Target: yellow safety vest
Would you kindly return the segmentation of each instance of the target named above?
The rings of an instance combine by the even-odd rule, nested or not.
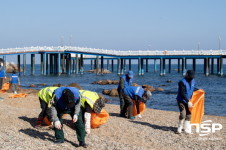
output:
[[[47,103],[49,103],[52,98],[54,90],[58,88],[59,87],[48,87],[41,89],[38,93],[39,98],[40,98],[46,102]]]
[[[93,106],[97,99],[99,99],[99,97],[97,93],[96,92],[92,92],[87,90],[79,90],[81,98],[81,105],[84,109],[85,107],[85,102],[87,102],[90,106],[93,110]]]

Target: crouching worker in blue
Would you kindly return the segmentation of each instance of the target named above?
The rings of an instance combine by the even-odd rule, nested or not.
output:
[[[124,113],[123,115],[123,110],[125,103],[124,99],[122,94],[125,87],[126,88],[128,86],[132,86],[133,76],[133,71],[128,71],[128,73],[124,75],[121,76],[119,82],[119,84],[117,90],[119,94],[120,104],[120,115],[121,117],[125,117]]]
[[[125,105],[122,111],[122,112],[125,117],[127,113],[127,118],[130,119],[136,119],[134,118],[136,117],[132,116],[133,106],[133,101],[134,99],[136,103],[137,115],[138,113],[137,117],[141,118],[139,107],[139,102],[143,102],[146,103],[146,102],[151,96],[152,95],[150,91],[143,91],[145,90],[141,87],[137,86],[129,86],[125,88],[124,87],[123,93],[124,94],[122,94],[125,101]]]
[[[191,102],[188,101],[190,100],[192,96],[194,91],[198,90],[196,87],[196,83],[194,78],[195,76],[195,72],[191,70],[188,70],[186,73],[185,77],[178,83],[178,91],[177,98],[176,98],[178,103],[179,111],[180,109],[179,122],[177,132],[179,135],[182,131],[184,125],[184,131],[187,133],[191,133],[190,118],[191,120],[191,113],[189,109],[189,108],[194,106],[193,105]]]
[[[85,142],[85,137],[86,135],[84,125],[82,118],[82,114],[80,110],[81,105],[80,100],[79,90],[77,88],[71,87],[58,87],[54,92],[54,97],[53,101],[52,106],[48,108],[48,113],[50,116],[50,121],[53,122],[56,140],[55,143],[62,143],[64,142],[64,138],[63,125],[62,118],[63,114],[69,114],[72,118],[73,124],[75,125],[76,135],[77,133],[77,138],[79,142],[79,146],[81,146],[85,148],[88,146]]]

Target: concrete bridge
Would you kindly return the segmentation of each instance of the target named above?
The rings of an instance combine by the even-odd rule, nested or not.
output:
[[[192,59],[193,65],[193,70],[196,70],[196,59],[203,59],[204,73],[207,77],[210,74],[214,74],[214,60],[217,60],[217,74],[223,76],[223,61],[226,56],[226,50],[174,50],[170,51],[166,50],[145,50],[147,51],[141,50],[133,51],[129,50],[125,51],[117,50],[111,50],[91,48],[81,47],[63,46],[53,47],[42,46],[44,47],[32,47],[14,48],[0,49],[0,57],[3,57],[4,61],[7,62],[7,55],[17,55],[17,64],[19,69],[21,66],[21,56],[23,56],[23,69],[25,74],[26,68],[26,55],[31,55],[31,74],[34,74],[35,70],[35,55],[40,55],[41,60],[40,62],[41,68],[41,72],[43,75],[50,74],[58,74],[65,73],[69,74],[73,73],[78,74],[80,73],[83,74],[83,69],[84,59],[90,59],[91,63],[91,69],[94,69],[103,71],[104,67],[104,60],[107,60],[107,70],[109,67],[110,61],[111,59],[111,71],[114,71],[114,60],[117,60],[117,74],[123,74],[125,66],[128,60],[129,70],[131,70],[131,60],[137,59],[138,65],[139,75],[144,75],[144,70],[148,73],[148,61],[153,58],[154,62],[154,71],[157,72],[156,68],[157,60],[159,60],[160,70],[160,74],[161,76],[166,74],[166,60],[168,63],[168,67],[169,74],[171,71],[171,59],[177,59],[178,67],[177,71],[185,74],[187,61],[188,59]],[[144,60],[146,66],[144,69]]]

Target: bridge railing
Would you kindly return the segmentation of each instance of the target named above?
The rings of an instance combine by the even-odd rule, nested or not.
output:
[[[65,51],[78,53],[80,52],[94,54],[120,56],[144,56],[165,55],[173,55],[171,56],[178,55],[226,55],[226,50],[145,50],[135,50],[137,51],[129,50],[125,51],[119,50],[115,50],[99,49],[95,48],[79,47],[63,46],[58,46],[52,47],[54,46],[48,47],[49,46],[38,47],[40,46],[35,47],[31,46],[33,47],[14,48],[0,49],[0,54],[8,54],[19,53],[46,52],[63,52]]]

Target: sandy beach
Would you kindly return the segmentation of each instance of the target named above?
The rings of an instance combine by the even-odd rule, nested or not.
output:
[[[103,125],[99,128],[91,130],[91,134],[86,136],[86,141],[90,146],[86,149],[93,150],[139,150],[162,149],[219,149],[226,149],[226,142],[225,144],[226,136],[226,117],[212,116],[205,115],[202,120],[212,120],[213,123],[220,123],[224,128],[220,130],[205,136],[201,136],[197,133],[189,134],[174,134],[177,128],[178,118],[178,112],[166,111],[150,109],[146,109],[145,113],[143,114],[143,118],[137,118],[134,120],[129,120],[118,116],[119,109],[118,105],[107,104],[105,108],[110,115],[109,119],[106,124]],[[54,144],[54,131],[48,127],[34,128],[35,122],[40,111],[40,108],[38,98],[35,94],[30,94],[25,98],[7,98],[11,93],[1,93],[0,108],[0,118],[1,122],[0,135],[0,149],[4,150],[19,149],[41,149],[45,150],[48,149],[64,149],[68,150],[73,149],[85,149],[80,147],[76,147],[78,143],[77,139],[75,136],[75,132],[71,126],[70,118],[66,117],[64,126],[65,136],[66,138],[64,143],[59,145]]]

